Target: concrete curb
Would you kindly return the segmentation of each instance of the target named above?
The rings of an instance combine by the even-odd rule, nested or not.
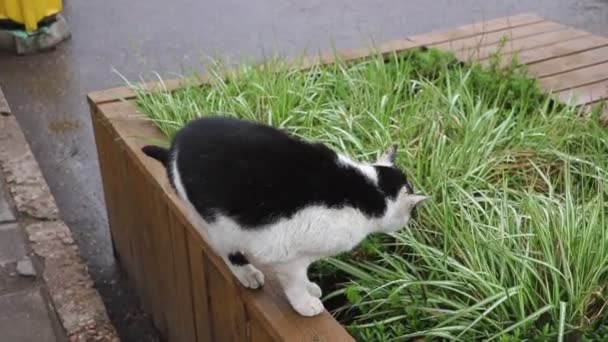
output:
[[[51,302],[70,342],[99,341],[120,341],[108,317],[105,307],[88,274],[86,266],[72,237],[70,230],[59,217],[57,206],[26,140],[16,120],[10,113],[7,106],[3,106],[0,118],[0,168],[18,215],[18,221],[25,230],[30,246],[39,262],[35,262],[37,273],[41,274],[50,295]],[[0,105],[3,101],[3,96],[0,89]]]

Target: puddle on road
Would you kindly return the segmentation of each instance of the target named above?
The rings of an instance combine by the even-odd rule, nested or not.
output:
[[[54,120],[49,123],[48,127],[50,131],[56,134],[63,134],[65,133],[76,129],[79,128],[79,122],[75,120],[65,119],[56,119],[58,120]]]

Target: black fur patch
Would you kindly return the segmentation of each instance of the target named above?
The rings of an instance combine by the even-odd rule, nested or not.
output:
[[[218,212],[230,217],[243,227],[251,229],[271,223],[281,218],[290,217],[304,207],[315,204],[336,208],[351,206],[360,210],[368,216],[379,217],[386,211],[386,195],[396,194],[396,188],[406,179],[399,170],[391,168],[383,171],[379,178],[381,191],[356,169],[338,165],[336,153],[324,145],[304,142],[272,127],[251,122],[223,117],[209,117],[192,121],[177,133],[173,144],[171,154],[177,149],[178,169],[189,199],[206,221],[213,222]]]
[[[142,147],[142,152],[148,156],[157,160],[165,166],[167,166],[169,154],[167,149],[157,146],[151,145],[150,145]]]
[[[234,252],[236,253],[231,253],[228,255],[228,259],[233,265],[238,266],[244,266],[248,264],[249,264],[249,262],[247,258],[240,252]]]
[[[393,167],[379,166],[375,166],[378,176],[378,184],[379,188],[383,191],[386,196],[391,199],[395,199],[400,190],[405,186],[409,194],[413,194],[413,190],[411,186],[407,181],[405,174],[398,169]]]
[[[151,145],[147,145],[142,148],[142,152],[148,156],[160,162],[166,169],[166,171],[170,184],[174,190],[176,189],[175,185],[173,181],[172,169],[169,164],[170,160],[170,151],[162,147]]]

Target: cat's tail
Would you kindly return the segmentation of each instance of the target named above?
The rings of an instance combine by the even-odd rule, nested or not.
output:
[[[151,145],[147,145],[142,148],[142,152],[148,156],[157,160],[161,163],[166,167],[168,165],[169,159],[169,150],[165,148],[157,146]]]

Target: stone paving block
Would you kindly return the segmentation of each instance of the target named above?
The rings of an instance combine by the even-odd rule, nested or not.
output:
[[[16,268],[18,262],[12,262],[0,266],[0,297],[8,293],[12,293],[32,288],[36,285],[37,281],[37,277],[25,277],[19,275]],[[0,341],[2,341],[1,337]]]
[[[14,116],[0,116],[0,167],[4,175],[7,187],[7,193],[12,196],[17,212],[35,219],[52,220],[59,219],[58,210],[54,199],[34,157],[21,131],[18,123]]]
[[[31,259],[26,257],[18,261],[16,266],[16,270],[19,275],[25,277],[35,277],[36,275],[36,271],[31,260]]]
[[[26,291],[0,296],[0,332],[2,341],[27,342],[55,342],[57,341],[51,320],[48,313],[47,305],[43,299],[37,288],[32,290]]]
[[[4,189],[3,188],[1,180],[0,183],[0,223],[5,222],[14,221],[15,217],[10,208],[8,204],[8,192]]]
[[[26,250],[25,243],[22,231],[17,224],[0,224],[0,264],[3,264],[20,260],[26,255]]]
[[[1,87],[0,89],[0,115],[1,115],[5,116],[10,115],[11,111],[9,107],[5,97],[3,93]],[[0,39],[0,45],[2,45],[1,38]]]

